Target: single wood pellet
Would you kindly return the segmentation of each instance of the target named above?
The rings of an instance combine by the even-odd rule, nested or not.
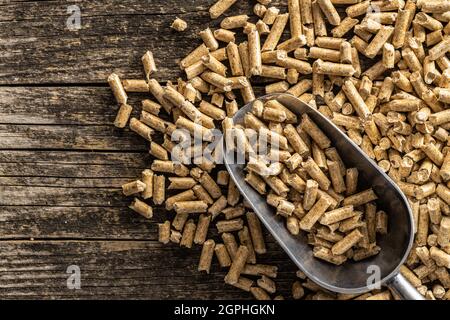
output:
[[[312,105],[335,123],[395,181],[408,198],[414,213],[416,234],[415,246],[401,272],[427,299],[450,299],[450,278],[448,261],[450,232],[450,155],[448,146],[450,79],[448,1],[392,1],[385,5],[379,1],[335,0],[288,0],[286,8],[277,8],[268,0],[258,0],[250,12],[226,12],[237,0],[218,0],[210,9],[211,19],[226,15],[217,29],[207,28],[199,34],[199,41],[185,58],[181,57],[180,66],[188,77],[163,86],[153,78],[158,71],[152,51],[147,51],[142,57],[143,79],[121,79],[114,73],[108,79],[119,109],[113,125],[122,129],[129,123],[130,129],[149,142],[149,154],[154,160],[136,181],[123,190],[135,198],[130,208],[148,218],[152,217],[154,205],[164,205],[170,212],[164,222],[159,224],[159,241],[188,247],[207,244],[201,270],[209,272],[208,259],[215,253],[220,266],[227,269],[236,258],[240,243],[248,252],[240,275],[236,280],[236,266],[232,274],[232,286],[251,293],[258,299],[276,298],[270,282],[261,276],[276,278],[276,266],[261,265],[257,259],[267,251],[262,228],[256,215],[243,205],[239,192],[223,167],[207,161],[197,164],[175,164],[169,160],[176,144],[171,139],[175,129],[187,129],[192,136],[200,128],[205,143],[213,139],[210,128],[232,129],[230,121],[241,105],[256,99],[251,82],[256,74],[267,82],[266,92],[287,92]],[[362,190],[358,185],[359,175],[357,168],[347,168],[329,142],[309,119],[297,118],[274,103],[269,109],[262,105],[255,109],[253,124],[265,124],[268,131],[276,132],[285,148],[279,152],[278,177],[261,176],[261,165],[255,166],[246,175],[246,181],[261,194],[266,194],[268,202],[294,235],[307,231],[314,233],[311,243],[315,257],[337,264],[350,259],[357,261],[379,254],[378,238],[396,228],[389,223],[389,214],[377,208],[375,195],[371,189]],[[292,286],[292,298],[324,299],[335,298],[307,279],[302,278]],[[134,107],[126,96],[135,92],[149,92],[149,98],[143,100],[140,118],[130,117]],[[344,299],[393,299],[388,291],[378,291]],[[218,238],[212,239],[209,229],[222,230]],[[174,27],[184,29],[184,23],[178,20]],[[382,5],[382,11],[373,10],[372,5]]]
[[[122,186],[123,195],[128,196],[142,192],[147,188],[145,187],[147,187],[145,183],[139,180],[135,180],[137,181],[130,182],[123,185]]]
[[[185,224],[182,234],[181,240],[180,242],[180,246],[183,246],[187,248],[191,248],[192,247],[195,235],[196,225],[193,219],[189,219]]]
[[[108,78],[108,82],[111,88],[116,100],[118,104],[122,105],[126,105],[127,101],[128,98],[124,88],[123,87],[122,83],[118,75],[113,73]]]
[[[129,207],[134,211],[140,214],[146,218],[148,219],[152,218],[153,214],[153,210],[152,207],[137,198],[135,198]]]
[[[248,250],[246,246],[240,246],[238,249],[231,265],[228,273],[225,278],[225,282],[229,284],[234,284],[238,282],[239,278],[240,275],[246,263],[248,256]]]
[[[171,27],[172,28],[175,30],[179,32],[185,31],[186,30],[188,26],[186,22],[183,20],[179,18],[177,18],[172,22]]]
[[[115,120],[114,123],[115,126],[119,128],[124,128],[126,125],[130,117],[132,110],[133,110],[131,106],[126,104],[122,104],[120,107]]]
[[[199,217],[197,226],[194,238],[194,243],[197,244],[203,244],[206,240],[211,219],[211,216],[203,214],[202,213]]]
[[[160,224],[158,224],[158,231],[159,229],[158,236],[158,241],[162,243],[166,244],[170,242],[171,228],[170,230],[171,224],[171,222],[169,221],[165,221],[164,223]]]
[[[226,232],[222,234],[222,239],[229,255],[232,261],[233,260],[234,260],[238,247],[235,237],[232,233],[226,233]]]
[[[148,199],[152,197],[153,195],[153,177],[154,175],[152,170],[148,169],[147,169],[142,172],[142,181],[145,185],[145,189],[142,191],[142,195],[143,199]]]
[[[203,246],[198,267],[198,271],[206,271],[209,275],[212,259],[213,259],[215,244],[214,240],[210,239],[203,243]]]
[[[158,205],[163,203],[165,199],[165,176],[161,175],[154,175],[153,188],[153,199],[154,203]]]

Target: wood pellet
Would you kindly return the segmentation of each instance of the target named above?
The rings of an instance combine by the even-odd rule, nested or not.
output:
[[[278,119],[284,126],[283,134],[278,137],[279,142],[281,137],[286,137],[293,153],[303,161],[293,169],[286,168],[280,159],[273,163],[269,164],[269,159],[263,155],[247,155],[248,159],[246,170],[253,178],[246,179],[251,181],[257,179],[263,183],[262,187],[255,188],[267,196],[268,202],[274,209],[275,214],[285,219],[287,228],[296,237],[301,230],[308,233],[309,242],[313,247],[314,256],[318,258],[334,264],[340,265],[353,256],[350,250],[377,248],[375,236],[370,243],[366,243],[363,234],[368,222],[361,214],[364,205],[372,205],[376,207],[372,202],[378,198],[372,189],[358,190],[355,186],[359,182],[353,177],[358,176],[356,168],[346,168],[336,149],[331,147],[331,142],[328,138],[306,113],[294,124],[286,123],[286,115],[282,118]],[[262,117],[258,119],[258,111],[247,114],[251,118],[256,117],[262,127],[268,125],[267,120],[264,116],[266,110],[270,110],[273,105],[281,105],[278,101],[268,100],[263,104]],[[381,234],[387,233],[388,223],[388,216],[385,214],[376,231]],[[339,197],[340,201],[332,209],[330,199],[322,195],[328,193],[334,198]],[[300,170],[305,170],[310,178],[305,181],[299,174]],[[299,194],[303,195],[303,200],[299,202],[297,194],[292,195],[290,190],[294,190]],[[368,258],[380,252],[372,249],[371,254],[367,254],[362,258]],[[244,127],[249,130],[255,127],[244,120]],[[351,195],[346,194],[347,189],[346,180],[350,182]],[[270,171],[269,166],[279,166],[279,170]],[[302,138],[298,132],[305,132],[307,136]],[[322,241],[329,243],[329,247],[324,247]],[[253,132],[259,136],[265,131]],[[344,177],[347,172],[351,173],[350,177]],[[321,229],[328,233],[325,238]],[[282,105],[279,110],[288,109]],[[361,260],[362,255],[358,255],[357,260]],[[253,187],[256,183],[250,183]],[[274,196],[274,200],[269,199]]]
[[[153,210],[162,205],[171,212],[159,226],[159,241],[185,247],[204,246],[198,268],[202,272],[220,272],[214,267],[223,268],[229,285],[248,292],[258,299],[280,298],[273,289],[279,290],[265,276],[274,280],[276,266],[266,266],[259,261],[267,251],[263,229],[255,213],[243,205],[238,190],[221,165],[208,160],[197,164],[175,164],[170,161],[176,142],[170,141],[175,129],[185,129],[192,135],[200,129],[204,143],[214,140],[210,129],[217,128],[223,131],[230,129],[230,119],[243,104],[255,100],[257,92],[288,92],[316,108],[344,132],[395,181],[408,198],[414,213],[416,235],[414,247],[401,272],[427,299],[449,299],[450,175],[449,135],[450,117],[447,107],[450,102],[450,29],[447,0],[385,1],[289,0],[286,7],[278,8],[269,1],[258,1],[249,12],[230,11],[236,0],[219,0],[209,8],[210,18],[219,20],[215,29],[204,26],[188,55],[179,59],[185,78],[162,84],[154,79],[159,73],[152,51],[148,51],[142,56],[143,78],[130,79],[124,74],[112,74],[108,79],[117,107],[116,128],[126,127],[149,142],[149,153],[153,161],[143,173],[123,186],[123,192],[132,198],[130,208],[147,218],[152,218]],[[262,177],[259,165],[250,166],[245,180],[266,198],[294,236],[306,231],[315,257],[334,264],[349,263],[345,261],[367,259],[381,252],[376,240],[395,229],[390,223],[389,214],[381,210],[371,189],[361,189],[358,183],[360,174],[355,168],[345,166],[329,141],[306,116],[296,119],[275,103],[269,108],[261,104],[252,115],[270,131],[277,133],[285,147],[280,154],[279,175]],[[300,278],[293,283],[290,297],[296,299],[393,299],[388,291],[380,291],[357,296],[331,295],[307,279]],[[144,91],[149,93],[140,107],[130,102],[128,95]],[[254,90],[261,78],[266,82],[262,91]],[[174,29],[185,29],[184,21],[175,21]],[[220,236],[212,238],[211,229],[220,229]],[[378,11],[372,8],[381,5],[383,9]]]
[[[180,32],[184,31],[186,30],[188,26],[187,22],[179,18],[177,18],[172,22],[171,27],[172,28],[177,31]]]

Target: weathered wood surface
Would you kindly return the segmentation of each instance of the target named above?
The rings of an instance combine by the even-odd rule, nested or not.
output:
[[[174,216],[160,207],[155,207],[154,221],[149,221],[127,209],[129,200],[122,195],[120,187],[124,182],[135,179],[150,162],[146,144],[133,133],[114,129],[111,123],[116,109],[108,88],[15,88],[0,88],[0,118],[5,128],[17,127],[27,134],[26,138],[18,139],[12,136],[18,132],[5,131],[0,143],[0,297],[5,298],[184,298],[247,299],[250,295],[223,283],[224,272],[219,272],[216,264],[211,275],[200,274],[196,271],[200,248],[189,250],[179,248],[175,245],[165,246],[158,243],[156,222]],[[278,285],[286,296],[294,277],[295,267],[272,238],[268,237],[269,251],[260,261],[282,265]],[[83,144],[64,143],[89,129],[95,132],[99,128],[111,130],[92,140],[100,148],[93,152]],[[64,271],[72,264],[80,265],[82,273],[82,289],[73,291],[66,288],[67,275]],[[45,136],[30,133],[30,128],[45,128],[49,133]],[[64,116],[57,110],[65,110],[69,116]],[[127,142],[122,145],[116,142],[122,138]]]
[[[161,81],[173,80],[181,74],[177,62],[201,42],[197,33],[208,26],[218,26],[221,18],[211,21],[207,10],[216,0],[168,0],[82,1],[78,0],[67,3],[63,1],[29,1],[18,3],[4,0],[0,5],[0,84],[46,83],[50,84],[67,83],[104,83],[108,75],[113,71],[124,77],[143,77],[140,58],[146,50],[153,50],[159,69],[156,78]],[[70,31],[65,24],[70,15],[67,11],[67,6],[77,4],[81,10],[81,30]],[[251,13],[251,6],[255,0],[238,1],[226,14]],[[176,16],[188,21],[189,29],[181,34],[169,28]],[[286,1],[277,0],[272,3],[281,8],[286,7]]]
[[[142,78],[140,57],[148,48],[154,52],[160,70],[156,76],[159,81],[175,80],[179,73],[177,61],[201,42],[196,34],[208,25],[217,26],[220,20],[210,21],[207,11],[213,0],[180,1],[176,0],[155,0],[149,1],[127,0],[123,1],[76,1],[69,3],[79,5],[82,13],[82,30],[69,32],[66,27],[68,2],[60,1],[0,1],[0,298],[101,298],[159,299],[168,298],[193,299],[248,299],[250,295],[223,283],[224,272],[214,262],[211,275],[200,274],[196,271],[200,249],[186,250],[173,245],[165,246],[158,243],[156,222],[174,215],[157,206],[153,221],[148,221],[126,208],[130,200],[121,196],[120,185],[137,177],[150,163],[147,144],[132,131],[113,128],[112,123],[118,108],[104,80],[113,71],[125,77]],[[281,293],[288,297],[296,268],[272,238],[267,236],[268,252],[258,262],[276,264],[281,267],[277,284]],[[71,265],[79,265],[82,273],[82,290],[68,290],[66,268]],[[176,33],[168,27],[176,15],[188,21],[190,29],[184,33]],[[239,1],[228,14],[249,13],[253,1]],[[144,95],[132,94],[129,102],[135,108],[134,115],[138,115],[140,102]]]
[[[221,271],[217,263],[212,266],[211,275],[201,274],[196,270],[200,251],[199,247],[189,250],[185,250],[171,246],[161,246],[153,241],[84,241],[55,240],[51,241],[16,241],[0,242],[0,293],[2,298],[21,298],[46,299],[61,298],[90,299],[94,298],[109,299],[165,299],[169,298],[190,299],[249,299],[249,294],[223,284],[224,271]],[[294,274],[292,267],[285,265],[280,271],[277,283],[281,293],[287,296]],[[81,290],[71,290],[67,288],[67,268],[71,265],[79,265],[81,270]],[[270,245],[271,262],[283,265],[286,259],[275,245]]]
[[[147,148],[144,141],[128,129],[118,129],[112,126],[118,107],[114,102],[109,88],[73,87],[0,87],[0,149],[63,149],[145,151]],[[141,95],[130,96],[130,104],[136,106],[134,115],[138,116]]]

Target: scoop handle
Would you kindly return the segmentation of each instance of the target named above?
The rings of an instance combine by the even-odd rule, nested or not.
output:
[[[399,299],[404,300],[426,300],[406,279],[401,273],[399,273],[393,277],[387,284],[387,285]]]

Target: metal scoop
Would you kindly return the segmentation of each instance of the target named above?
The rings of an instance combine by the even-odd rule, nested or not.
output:
[[[336,266],[320,260],[313,256],[312,247],[308,245],[305,233],[298,236],[291,235],[286,228],[283,220],[276,217],[275,210],[266,203],[266,199],[245,182],[244,164],[235,164],[233,152],[227,150],[224,142],[224,158],[225,164],[231,176],[241,193],[250,204],[257,215],[285,251],[299,268],[313,281],[325,288],[339,293],[354,294],[363,293],[373,289],[371,280],[378,270],[380,284],[388,286],[397,298],[409,300],[424,300],[423,296],[399,273],[399,268],[405,261],[411,249],[413,242],[413,216],[407,200],[401,191],[387,175],[370,159],[360,150],[358,146],[330,121],[320,113],[292,95],[286,94],[274,94],[258,98],[263,102],[272,99],[276,99],[297,115],[306,114],[319,126],[332,142],[338,151],[347,167],[356,167],[359,172],[359,184],[366,187],[372,187],[378,197],[377,206],[387,212],[389,217],[389,233],[382,236],[377,244],[381,247],[381,251],[378,255],[359,262],[348,261],[340,266]],[[245,114],[251,110],[251,102],[238,111],[233,118],[235,124],[242,124]]]

